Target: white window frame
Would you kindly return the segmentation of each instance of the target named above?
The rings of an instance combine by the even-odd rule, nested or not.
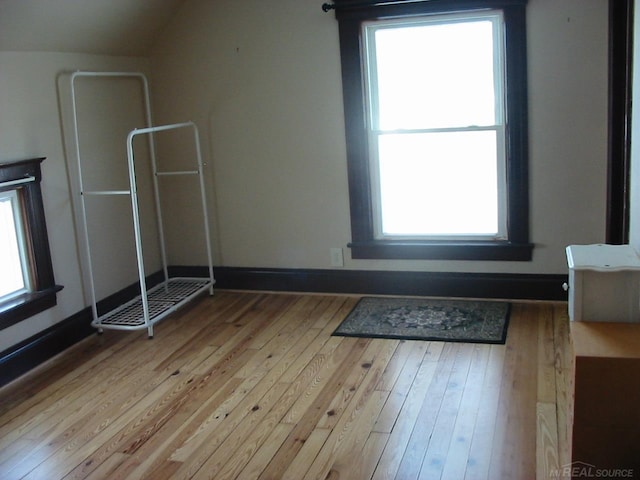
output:
[[[0,303],[29,292],[32,290],[31,265],[26,242],[25,228],[23,218],[23,214],[18,189],[12,189],[10,190],[0,191],[0,201],[9,201],[12,209],[16,238],[22,271],[23,283],[23,287],[0,297]]]
[[[365,64],[363,68],[367,110],[366,114],[370,169],[370,182],[372,201],[374,237],[377,240],[504,240],[508,238],[507,223],[507,200],[508,196],[506,170],[507,169],[505,120],[506,116],[505,93],[505,63],[504,18],[501,10],[490,10],[477,12],[437,14],[408,18],[366,21],[361,24],[364,50],[363,56]],[[376,57],[374,35],[379,29],[407,27],[419,25],[433,25],[488,20],[492,22],[494,39],[494,65],[495,125],[452,127],[403,130],[381,130],[378,125],[378,99],[375,58]],[[382,231],[382,213],[380,183],[380,171],[377,145],[379,136],[389,134],[405,134],[445,132],[486,131],[495,131],[497,142],[497,185],[498,231],[494,234],[479,234],[411,235],[388,234]]]

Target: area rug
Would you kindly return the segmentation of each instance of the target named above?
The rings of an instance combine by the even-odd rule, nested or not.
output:
[[[332,335],[345,336],[459,342],[501,344],[505,344],[510,310],[510,304],[506,302],[399,298],[363,297]]]

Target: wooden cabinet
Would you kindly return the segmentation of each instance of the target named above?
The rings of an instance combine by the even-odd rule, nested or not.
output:
[[[568,418],[570,422],[572,465],[582,467],[575,470],[586,474],[606,470],[621,470],[620,475],[603,478],[640,478],[640,323],[585,322],[573,321],[570,326],[573,348],[573,370],[572,385],[573,395],[570,401],[570,410]],[[572,478],[589,478],[585,475]]]

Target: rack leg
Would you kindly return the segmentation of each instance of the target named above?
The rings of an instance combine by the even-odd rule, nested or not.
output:
[[[148,339],[153,339],[154,335],[153,329],[153,325],[149,325],[151,326],[148,326]]]

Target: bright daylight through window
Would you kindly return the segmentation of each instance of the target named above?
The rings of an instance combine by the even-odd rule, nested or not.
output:
[[[504,41],[502,13],[498,11],[424,16],[416,18],[373,21],[362,23],[365,52],[365,80],[369,100],[368,118],[369,152],[375,239],[506,239],[506,198],[504,104]]]
[[[48,239],[41,186],[42,175],[40,165],[45,157],[21,160],[0,162],[0,330],[11,326],[56,305],[56,295],[63,287],[55,284]]]
[[[0,256],[2,267],[0,271],[0,301],[25,293],[29,288],[29,270],[28,259],[25,254],[23,228],[18,192],[14,190],[0,192]]]

